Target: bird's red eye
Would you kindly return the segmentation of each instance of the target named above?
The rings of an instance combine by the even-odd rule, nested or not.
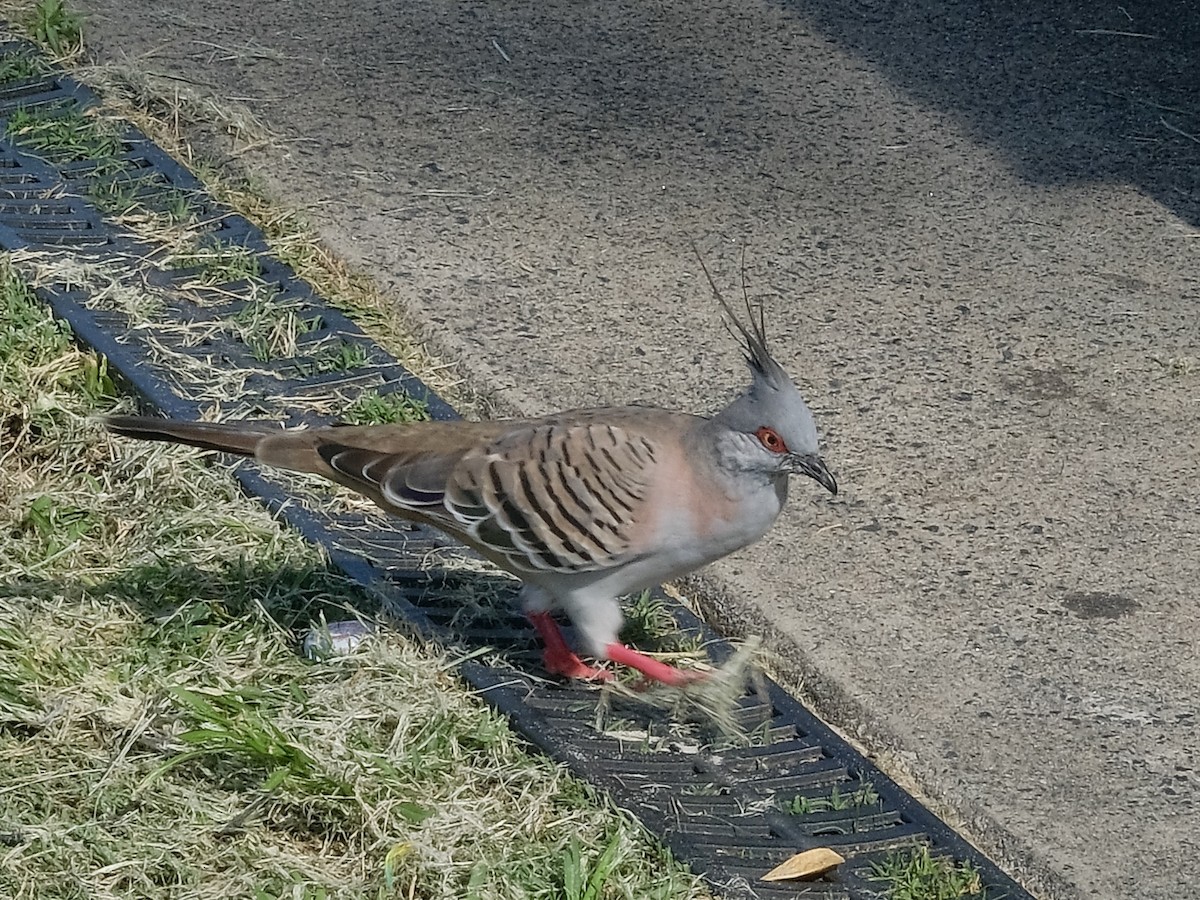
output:
[[[773,429],[764,425],[758,429],[755,433],[757,437],[765,448],[771,452],[780,454],[788,452],[786,444],[780,435]]]

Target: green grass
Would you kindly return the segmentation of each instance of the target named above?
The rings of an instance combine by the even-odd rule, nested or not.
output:
[[[71,11],[63,0],[37,0],[27,14],[22,17],[21,23],[29,32],[32,38],[50,51],[55,57],[64,58],[73,56],[81,51],[83,46],[83,22],[79,15]]]
[[[37,77],[45,73],[49,69],[41,57],[22,52],[11,52],[0,56],[0,84],[8,84]]]
[[[254,359],[260,362],[297,357],[299,352],[298,341],[300,337],[321,328],[323,323],[318,315],[312,314],[305,316],[294,306],[282,306],[267,300],[255,299],[245,305],[229,322],[229,327],[247,347]]]
[[[957,900],[964,898],[987,900],[987,895],[982,886],[978,871],[969,863],[957,863],[931,854],[927,845],[916,849],[895,852],[882,862],[873,865],[870,878],[883,884],[886,890],[885,900]]]
[[[277,286],[258,280],[260,265],[257,255],[240,248],[227,248],[224,256],[210,255],[175,257],[181,267],[191,268],[199,265],[202,283],[216,285],[241,280],[250,282],[247,292],[250,299],[238,312],[223,321],[223,327],[245,345],[256,362],[290,361],[302,375],[350,371],[370,363],[369,351],[363,344],[332,336],[302,345],[301,338],[324,327],[320,315],[293,304],[276,302]],[[389,406],[368,393],[349,409],[352,416],[372,412],[382,415]],[[391,400],[397,415],[404,411]]]
[[[198,199],[193,192],[174,188],[161,188],[155,192],[152,198],[143,202],[151,212],[158,213],[165,216],[170,224],[174,225],[191,222],[199,213],[198,208]]]
[[[14,900],[136,897],[215,898],[698,898],[706,895],[636,824],[546,759],[530,754],[504,721],[462,686],[450,660],[384,627],[350,656],[309,662],[296,651],[309,624],[376,614],[370,601],[328,566],[322,555],[241,495],[227,473],[189,450],[109,438],[88,418],[100,412],[133,410],[96,356],[77,348],[3,262],[0,266],[0,766],[0,896]]]
[[[785,805],[785,810],[794,815],[804,815],[823,812],[872,807],[880,803],[880,796],[869,782],[862,782],[853,790],[844,793],[839,786],[834,786],[828,795],[817,797],[798,795]]]
[[[166,231],[174,227],[192,222],[197,215],[196,198],[189,192],[166,186],[163,182],[150,176],[130,177],[128,173],[119,172],[108,176],[95,179],[89,187],[88,197],[96,207],[103,212],[120,220],[137,215],[162,221],[156,223],[160,231]]]
[[[688,636],[681,632],[672,613],[664,599],[646,590],[624,604],[625,620],[621,634],[622,640],[645,650],[667,655],[677,654],[682,656],[703,655],[700,638]]]
[[[23,281],[16,277],[6,260],[0,260],[0,385],[18,384],[20,378],[25,378],[29,369],[44,365],[58,358],[70,345],[70,334],[66,325],[47,317],[42,306]]]
[[[203,283],[210,285],[219,285],[244,280],[258,279],[262,273],[261,261],[257,252],[239,245],[224,245],[208,246],[196,244],[173,255],[168,262],[168,267],[174,269],[196,269]]]
[[[7,136],[20,147],[39,154],[56,163],[113,160],[122,149],[117,126],[113,120],[89,113],[76,107],[60,108],[18,109],[10,117],[7,124]]]
[[[351,406],[347,408],[340,418],[347,425],[368,425],[417,422],[429,419],[428,403],[422,399],[413,397],[402,391],[396,391],[381,395],[376,391],[367,391],[360,395]]]
[[[122,177],[118,174],[110,177],[99,179],[89,186],[88,197],[101,212],[117,217],[129,214],[139,207],[139,185],[137,180]]]
[[[346,372],[366,366],[370,361],[369,352],[363,344],[339,339],[322,342],[312,349],[306,348],[306,355],[301,357],[299,366],[302,371],[312,374],[321,374],[335,372]]]

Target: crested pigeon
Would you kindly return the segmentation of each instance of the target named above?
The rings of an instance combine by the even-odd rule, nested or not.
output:
[[[610,671],[589,666],[569,647],[551,613],[561,609],[573,624],[584,654],[634,668],[649,680],[680,686],[696,677],[624,646],[617,636],[624,620],[618,598],[684,575],[754,542],[766,532],[783,509],[790,474],[806,474],[835,495],[837,482],[818,453],[818,436],[811,413],[789,376],[768,352],[761,307],[756,318],[747,300],[748,324],[743,324],[712,285],[741,342],[752,377],[750,387],[712,418],[641,406],[576,410],[530,419],[300,428],[284,430],[264,422],[207,423],[118,415],[104,420],[109,430],[128,437],[175,442],[254,458],[260,463],[323,476],[366,496],[392,515],[438,528],[521,580],[524,611],[543,640],[545,668],[554,675],[590,679],[609,679]]]

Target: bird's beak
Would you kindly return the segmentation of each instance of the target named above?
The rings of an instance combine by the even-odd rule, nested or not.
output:
[[[796,474],[802,474],[814,479],[834,495],[838,494],[838,486],[836,480],[822,459],[815,455],[793,455],[792,460],[793,467],[792,471]]]

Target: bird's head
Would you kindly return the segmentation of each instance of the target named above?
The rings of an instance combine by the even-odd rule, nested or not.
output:
[[[764,317],[761,305],[756,312],[746,297],[747,324],[743,324],[723,297],[701,259],[700,263],[720,304],[728,317],[730,330],[742,345],[752,377],[750,386],[725,409],[715,416],[713,420],[740,434],[738,453],[739,465],[769,474],[783,475],[798,474],[813,478],[833,494],[837,494],[838,484],[819,453],[818,434],[812,414],[792,380],[767,349]]]

